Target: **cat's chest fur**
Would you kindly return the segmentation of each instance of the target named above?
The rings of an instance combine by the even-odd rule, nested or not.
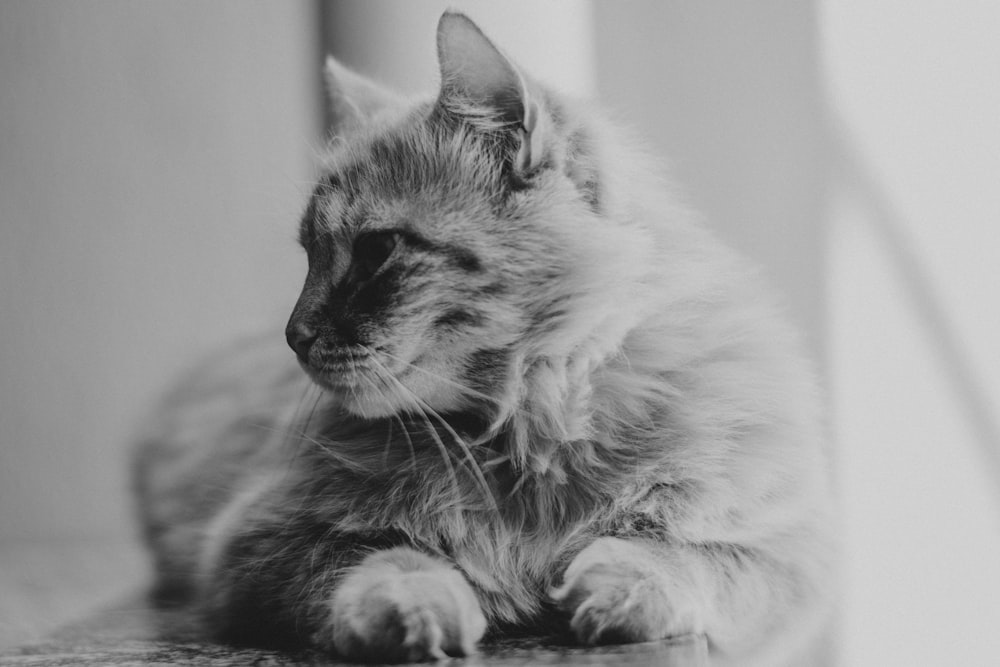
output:
[[[551,472],[516,469],[506,457],[484,445],[463,448],[454,443],[455,434],[426,430],[403,434],[399,424],[362,435],[341,433],[334,459],[330,448],[316,446],[300,459],[300,475],[306,475],[322,525],[357,536],[399,535],[418,549],[442,556],[459,567],[480,594],[487,615],[501,622],[511,622],[540,610],[568,561],[598,532],[604,531],[616,521],[611,489],[632,487],[625,469],[597,466],[588,477],[577,472],[569,475],[556,464]],[[378,447],[371,445],[385,437]]]

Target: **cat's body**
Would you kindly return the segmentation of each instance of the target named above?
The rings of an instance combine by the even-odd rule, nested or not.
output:
[[[208,366],[178,389],[151,427],[136,464],[141,507],[163,590],[192,600],[209,627],[230,638],[301,641],[356,657],[418,658],[470,652],[485,630],[568,622],[581,641],[635,641],[704,632],[717,654],[770,661],[795,655],[814,638],[829,611],[834,563],[829,485],[816,385],[793,336],[742,261],[726,251],[672,200],[654,170],[612,127],[529,81],[462,16],[447,13],[438,32],[443,84],[438,99],[407,104],[333,63],[329,74],[339,134],[301,229],[311,268],[286,334],[300,360],[273,340],[253,342]]]

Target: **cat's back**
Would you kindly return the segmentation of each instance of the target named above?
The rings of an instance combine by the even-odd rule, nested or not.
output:
[[[319,391],[311,384],[287,348],[280,333],[240,341],[199,364],[181,377],[142,425],[133,462],[133,479],[146,538],[160,551],[172,552],[170,545],[189,544],[183,551],[189,552],[191,537],[203,533],[204,525],[229,502],[249,477],[282,466],[288,451],[289,426],[297,419],[303,420],[319,398]],[[192,555],[175,554],[176,559]]]

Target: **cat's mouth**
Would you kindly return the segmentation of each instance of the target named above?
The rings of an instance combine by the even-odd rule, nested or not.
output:
[[[315,350],[310,353],[307,361],[300,360],[302,367],[316,383],[327,389],[334,390],[352,389],[358,386],[366,375],[370,374],[374,365],[371,351],[366,348],[353,346],[336,348],[329,350]]]
[[[385,361],[378,358],[377,352],[367,347],[347,346],[324,350],[314,350],[309,356],[307,361],[300,360],[300,364],[312,380],[350,411],[365,417],[375,417],[394,413],[399,407],[398,395],[401,390],[401,383],[394,373],[388,368]]]
[[[338,346],[311,350],[306,359],[300,358],[300,364],[311,379],[347,411],[364,418],[380,418],[403,412],[430,410],[442,411],[454,409],[464,403],[464,396],[459,383],[445,380],[446,369],[427,370],[424,366],[425,357],[419,353],[412,359],[405,359],[400,353],[369,346]]]

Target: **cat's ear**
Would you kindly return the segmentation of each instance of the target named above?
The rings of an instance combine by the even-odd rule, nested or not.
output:
[[[383,109],[400,105],[401,101],[399,96],[373,81],[349,69],[331,56],[327,56],[324,69],[324,75],[331,111],[332,129],[334,134],[340,134],[364,124]]]
[[[475,126],[518,132],[520,144],[514,163],[515,172],[525,174],[535,170],[543,162],[546,136],[551,132],[551,120],[543,108],[541,96],[534,92],[529,81],[516,65],[497,48],[469,18],[460,13],[449,11],[442,15],[438,26],[437,43],[441,80],[440,105],[450,112],[463,117]]]

